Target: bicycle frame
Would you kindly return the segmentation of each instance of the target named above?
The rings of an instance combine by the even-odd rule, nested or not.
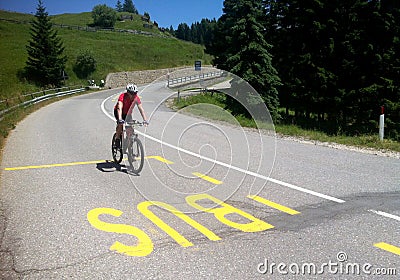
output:
[[[134,125],[142,125],[142,123],[135,121],[131,121],[133,122],[126,122],[123,126],[122,138],[123,140],[123,151],[125,152],[128,146],[127,147],[127,143],[131,143],[133,142],[128,140],[131,138],[137,138],[139,134],[135,133]]]
[[[144,124],[136,121],[131,122],[126,122],[123,127],[121,138],[122,142],[120,148],[117,148],[115,144],[116,132],[114,134],[112,142],[112,150],[113,158],[116,163],[120,163],[123,158],[123,154],[128,154],[128,160],[134,174],[139,174],[143,167],[144,159],[144,151],[143,146],[134,128],[135,125],[142,125]]]

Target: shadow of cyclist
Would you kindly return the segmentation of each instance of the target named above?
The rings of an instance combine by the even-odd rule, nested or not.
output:
[[[124,164],[120,164],[113,162],[115,161],[106,160],[105,162],[97,163],[96,166],[97,169],[103,172],[114,172],[116,171],[121,172],[134,176],[141,176],[138,174],[136,174],[130,171],[132,170]]]
[[[116,163],[113,161],[106,160],[105,162],[97,163],[96,166],[97,169],[103,172],[115,172],[115,171],[127,173],[127,170],[125,165]],[[121,168],[125,167],[124,168],[124,169]]]

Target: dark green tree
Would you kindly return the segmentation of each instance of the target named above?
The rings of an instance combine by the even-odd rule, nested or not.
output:
[[[28,58],[26,62],[25,73],[27,78],[42,86],[49,86],[47,85],[59,86],[62,82],[62,72],[64,69],[67,58],[64,54],[64,47],[61,39],[57,36],[57,32],[52,28],[52,24],[44,6],[41,0],[39,0],[34,20],[30,29],[31,38],[28,43],[27,48]]]
[[[379,18],[382,24],[380,30],[378,30],[380,37],[375,37],[379,45],[382,49],[382,53],[379,68],[376,70],[379,74],[378,80],[379,80],[382,88],[379,95],[379,99],[380,104],[375,104],[385,106],[385,122],[386,126],[385,131],[385,136],[395,140],[400,141],[400,64],[400,2],[392,0],[382,0],[380,8]],[[378,110],[374,110],[375,116]]]
[[[211,43],[214,39],[214,31],[216,23],[216,19],[215,18],[211,20],[207,19],[202,19],[201,23],[201,30],[204,43],[205,46],[207,46],[211,44]]]
[[[330,132],[336,133],[341,132],[352,134],[369,133],[376,131],[380,105],[386,105],[389,109],[387,126],[395,127],[393,120],[399,120],[398,114],[399,84],[395,77],[399,75],[399,16],[396,1],[366,0],[341,1],[337,0],[268,0],[265,13],[266,33],[275,46],[273,52],[283,85],[280,89],[280,99],[285,108],[296,111],[296,119],[305,118],[307,124],[312,123],[312,118],[318,119],[318,126],[322,125]]]
[[[91,51],[89,50],[84,50],[77,56],[75,64],[73,68],[73,70],[77,76],[77,77],[82,79],[87,78],[96,70],[96,61]]]
[[[175,36],[175,31],[172,25],[171,24],[168,30],[168,31],[171,35]]]
[[[175,33],[177,38],[183,40],[190,41],[192,40],[191,35],[191,31],[189,25],[185,23],[180,23],[182,24],[179,24],[177,29]]]
[[[92,16],[95,27],[96,26],[103,28],[113,28],[117,20],[117,14],[115,10],[108,6],[104,4],[102,5],[97,5],[93,8],[92,12]]]
[[[264,8],[261,2],[257,0],[224,0],[223,14],[219,19],[217,23],[213,42],[207,50],[215,57],[213,62],[218,68],[229,71],[248,82],[262,97],[274,120],[278,120],[279,116],[278,110],[279,103],[277,87],[281,84],[277,72],[272,63],[272,58],[270,51],[272,47],[266,40],[264,36],[264,27],[262,24],[262,20]],[[246,114],[237,103],[228,97],[227,107],[232,110],[234,114]],[[255,101],[247,100],[249,104]]]
[[[325,65],[325,55],[329,55],[332,50],[332,41],[330,36],[326,36],[325,31],[327,27],[324,17],[328,16],[323,11],[322,1],[312,0],[299,1],[295,0],[272,1],[267,1],[266,33],[275,46],[272,52],[276,61],[277,68],[284,86],[280,87],[280,101],[288,113],[290,109],[294,109],[297,115],[305,114],[307,117],[312,112],[326,109],[321,103],[320,96],[332,89],[330,83],[335,80],[334,74]],[[333,37],[334,32],[330,33]]]
[[[120,1],[121,0],[118,0],[116,6],[116,11],[119,12],[123,12],[123,7]]]
[[[199,22],[192,23],[190,27],[185,23],[181,23],[178,27],[179,31],[172,33],[178,38],[184,40],[191,41],[197,44],[200,44],[205,46],[209,46],[213,40],[214,36],[214,31],[216,23],[215,18],[211,20],[204,18]]]
[[[196,22],[194,24],[193,22],[190,28],[190,33],[191,41],[197,44],[204,44],[202,36],[202,33],[200,27],[200,23]]]
[[[397,0],[379,0],[381,7],[381,8],[383,12],[387,12],[391,13],[396,10],[399,10],[400,8],[400,2]]]
[[[138,11],[135,6],[132,0],[125,0],[123,6],[123,11],[126,12],[137,14],[138,14]]]

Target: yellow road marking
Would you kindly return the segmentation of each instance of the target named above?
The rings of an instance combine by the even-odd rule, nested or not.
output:
[[[116,240],[110,248],[110,250],[123,254],[130,256],[146,256],[150,254],[153,250],[154,245],[151,239],[145,232],[138,228],[130,225],[122,224],[117,224],[106,222],[100,220],[100,215],[109,215],[115,217],[119,217],[124,213],[121,211],[116,209],[110,208],[98,208],[90,210],[87,214],[87,218],[90,224],[95,228],[102,231],[115,233],[124,234],[136,237],[137,240],[136,245],[126,245]]]
[[[285,206],[279,204],[268,200],[264,198],[254,195],[248,195],[247,197],[254,200],[271,207],[291,215],[300,214],[300,212]]]
[[[168,164],[173,164],[173,162],[166,159],[160,156],[148,156],[145,158],[150,159],[155,159],[161,162]]]
[[[105,160],[98,160],[96,161],[92,161],[63,163],[52,164],[40,165],[24,166],[16,167],[6,168],[3,170],[10,171],[22,170],[33,169],[51,168],[54,167],[63,167],[67,166],[84,165],[92,164],[105,163],[109,161]],[[148,156],[144,158],[153,159],[155,159],[162,162],[169,164],[170,164],[174,163],[170,161],[163,158],[159,156]],[[125,157],[124,160],[126,160]]]
[[[382,242],[374,244],[375,247],[379,248],[392,253],[395,254],[400,255],[400,248],[389,244],[384,242]]]
[[[137,204],[137,209],[146,217],[156,225],[162,230],[173,238],[177,243],[183,247],[188,247],[193,246],[193,243],[188,240],[173,228],[166,223],[149,209],[150,206],[158,206],[168,211],[205,235],[209,239],[215,241],[222,239],[210,230],[197,222],[185,214],[181,212],[173,206],[163,202],[153,201],[145,201]]]
[[[198,210],[214,214],[214,217],[224,224],[233,228],[238,229],[244,232],[256,232],[263,231],[269,229],[274,228],[274,226],[263,221],[246,212],[232,206],[208,194],[199,194],[197,195],[190,195],[185,198],[187,203],[191,206]],[[200,200],[210,200],[218,205],[220,207],[210,208],[206,208],[196,202]],[[249,220],[249,223],[240,223],[230,220],[232,214],[237,214]]]
[[[19,167],[5,168],[5,170],[10,171],[16,170],[35,169],[46,168],[57,167],[68,166],[81,165],[92,164],[103,163],[108,162],[105,160],[99,160],[97,161],[76,162],[67,163],[51,164],[44,165],[30,166],[23,166]]]
[[[218,180],[203,174],[196,172],[192,173],[192,174],[202,179],[217,185],[223,184],[221,183],[223,182]]]

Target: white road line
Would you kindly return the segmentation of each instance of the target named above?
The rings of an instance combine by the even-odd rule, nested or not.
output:
[[[400,217],[395,215],[380,211],[370,209],[369,211],[368,209],[368,211],[382,216],[393,219],[399,221],[400,221]]]
[[[158,139],[151,136],[145,134],[139,131],[135,131],[140,135],[163,145],[177,150],[192,156],[214,163],[224,167],[226,167],[242,173],[272,182],[295,190],[328,200],[339,203],[344,203],[345,201],[334,197],[303,188],[295,185],[278,180],[247,170],[222,162],[212,159],[203,156],[195,153],[173,145],[162,141]],[[111,96],[102,101],[101,108],[104,114],[114,121],[114,116],[109,114],[105,109],[104,105],[106,101],[113,96]]]

